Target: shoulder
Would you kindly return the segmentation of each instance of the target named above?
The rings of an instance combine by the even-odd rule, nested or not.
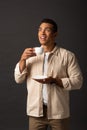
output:
[[[75,54],[71,51],[67,49],[61,47],[57,47],[56,50],[56,54],[58,57],[59,58],[65,61],[71,61],[76,59],[76,58]]]
[[[57,51],[62,55],[67,56],[71,56],[72,57],[76,55],[71,51],[67,49],[61,47],[57,47]]]

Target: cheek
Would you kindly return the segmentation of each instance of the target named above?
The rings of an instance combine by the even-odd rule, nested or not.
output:
[[[48,33],[46,34],[50,37],[53,37],[53,34],[52,33]]]
[[[37,37],[38,36],[39,39],[40,34],[38,33]]]
[[[49,35],[49,37],[48,35],[49,39],[52,39],[50,40],[54,39],[53,35]]]

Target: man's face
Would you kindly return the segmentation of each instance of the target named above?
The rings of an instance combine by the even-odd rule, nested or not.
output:
[[[53,32],[53,25],[48,23],[42,23],[39,28],[38,31],[38,37],[39,41],[41,44],[42,45],[49,45],[54,42],[56,34],[55,36],[56,33]]]

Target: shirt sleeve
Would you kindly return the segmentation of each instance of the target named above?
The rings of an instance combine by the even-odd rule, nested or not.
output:
[[[27,74],[27,68],[25,68],[21,74],[19,67],[19,63],[17,63],[14,71],[14,76],[16,83],[23,83],[25,81]]]
[[[74,54],[73,53],[69,53],[67,56],[67,74],[68,76],[64,78],[61,79],[63,84],[64,89],[69,90],[80,89],[82,85],[83,81],[83,78],[81,70],[77,60]]]

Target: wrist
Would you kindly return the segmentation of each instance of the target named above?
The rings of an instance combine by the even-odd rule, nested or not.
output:
[[[59,78],[55,78],[55,83],[61,87],[62,88],[63,88],[63,84],[61,79]]]
[[[26,62],[26,59],[22,59],[21,57],[20,62]]]

